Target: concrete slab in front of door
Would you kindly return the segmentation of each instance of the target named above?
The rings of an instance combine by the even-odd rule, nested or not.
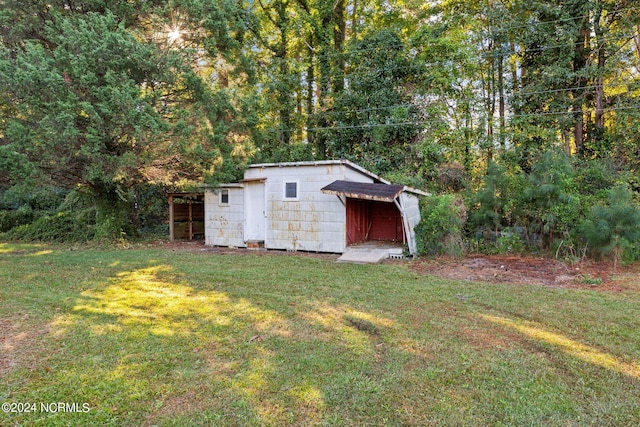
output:
[[[363,264],[378,263],[385,259],[389,258],[391,253],[395,254],[399,253],[402,254],[402,247],[397,245],[392,242],[365,242],[367,243],[347,247],[344,253],[336,260],[339,262]]]

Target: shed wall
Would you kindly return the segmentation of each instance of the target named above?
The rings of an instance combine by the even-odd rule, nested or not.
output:
[[[400,203],[406,216],[410,235],[408,239],[410,247],[410,253],[415,254],[417,250],[415,228],[420,221],[421,217],[420,218],[419,200],[417,196],[405,192],[400,195]]]
[[[227,246],[242,247],[246,246],[244,236],[244,189],[237,187],[224,189],[229,191],[229,204],[220,204],[219,190],[207,190],[205,193],[205,244],[215,246]]]
[[[346,208],[338,197],[320,192],[323,187],[338,179],[347,179],[360,182],[373,182],[372,178],[341,164],[339,165],[321,165],[273,167],[265,168],[249,168],[245,174],[245,179],[266,178],[266,232],[265,247],[271,249],[297,250],[342,253],[346,246]],[[296,200],[285,200],[285,182],[298,182],[298,196]]]

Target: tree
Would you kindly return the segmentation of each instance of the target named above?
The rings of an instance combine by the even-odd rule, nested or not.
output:
[[[534,162],[531,171],[528,175],[529,185],[524,192],[526,204],[522,207],[528,222],[535,231],[546,237],[546,243],[550,247],[559,222],[559,212],[566,203],[570,202],[571,197],[568,190],[571,184],[573,172],[570,157],[562,151],[550,149],[539,156]]]
[[[620,261],[624,251],[631,245],[637,244],[640,239],[640,208],[632,201],[632,192],[624,185],[618,185],[608,190],[608,203],[594,206],[589,217],[581,226],[582,234],[591,245],[594,251],[600,254],[613,254],[615,269]]]
[[[381,30],[364,37],[362,41],[354,44],[348,54],[348,69],[347,88],[335,99],[334,112],[335,127],[330,131],[330,141],[329,152],[334,157],[342,157],[351,159],[375,170],[381,174],[405,169],[411,162],[414,142],[419,130],[417,109],[411,106],[411,98],[405,89],[413,73],[413,67],[404,49],[404,45],[399,36],[390,31]]]
[[[0,85],[4,88],[14,113],[6,119],[3,148],[27,160],[41,181],[70,189],[78,189],[92,195],[97,211],[97,237],[117,238],[127,225],[128,190],[140,182],[191,177],[197,174],[187,170],[185,164],[199,163],[198,155],[215,152],[215,148],[202,144],[191,147],[181,120],[184,115],[175,105],[177,94],[188,92],[198,83],[176,56],[161,50],[127,28],[124,22],[110,12],[68,13],[69,9],[44,8],[38,39],[22,39],[9,44],[6,38],[0,50]],[[209,160],[211,156],[204,156],[203,161]]]
[[[473,212],[472,217],[476,224],[482,227],[491,228],[496,235],[501,230],[504,225],[505,209],[509,201],[508,180],[504,166],[490,160],[482,188],[476,193],[474,201],[478,208]]]
[[[480,139],[477,124],[481,122],[479,111],[482,97],[476,95],[474,87],[478,73],[477,58],[472,47],[467,43],[468,31],[446,23],[437,22],[429,25],[423,25],[412,37],[410,41],[411,49],[415,51],[415,60],[418,73],[413,79],[415,86],[414,103],[422,110],[421,117],[423,124],[423,137],[418,146],[419,156],[427,162],[436,147],[440,147],[440,152],[446,152],[447,156],[440,156],[442,161],[462,162],[467,173],[471,173]]]

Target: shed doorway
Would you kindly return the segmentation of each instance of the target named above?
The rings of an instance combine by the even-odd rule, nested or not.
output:
[[[348,246],[371,241],[381,241],[404,242],[405,239],[402,216],[395,203],[390,202],[353,198],[346,198],[346,245]]]
[[[257,180],[253,181],[245,181],[245,241],[250,247],[254,245],[264,245],[266,234],[266,201],[265,184],[264,180]]]

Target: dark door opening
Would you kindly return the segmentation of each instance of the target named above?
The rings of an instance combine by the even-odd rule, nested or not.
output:
[[[404,241],[404,232],[402,222],[402,216],[395,203],[352,198],[346,198],[346,234],[347,246],[359,243],[373,240],[394,241]]]
[[[173,193],[169,195],[169,210],[170,216],[169,220],[170,240],[173,241],[177,239],[182,240],[191,240],[204,238],[204,221],[205,217],[204,208],[204,195],[201,193]]]

